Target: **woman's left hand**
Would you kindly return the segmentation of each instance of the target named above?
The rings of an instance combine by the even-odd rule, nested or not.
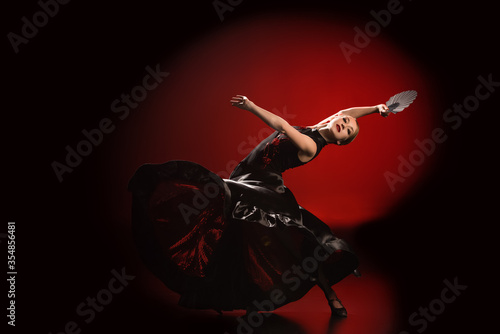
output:
[[[235,97],[234,95],[230,101],[232,105],[244,110],[250,110],[252,106],[252,102],[245,96],[241,95],[236,95]]]
[[[380,115],[384,117],[387,117],[390,113],[389,108],[385,105],[387,104],[380,104],[375,107],[377,108]]]

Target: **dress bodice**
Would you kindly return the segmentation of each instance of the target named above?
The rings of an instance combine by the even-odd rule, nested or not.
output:
[[[232,173],[230,179],[246,173],[258,170],[263,170],[281,175],[286,170],[306,164],[308,162],[302,162],[298,157],[298,149],[293,143],[288,136],[280,132],[276,131],[265,139],[250,152],[239,164]],[[316,143],[317,149],[315,155],[310,161],[314,159],[327,144],[326,140],[322,137],[316,129],[294,126],[298,131],[310,137]]]

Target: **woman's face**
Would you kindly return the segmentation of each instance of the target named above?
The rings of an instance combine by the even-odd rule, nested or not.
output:
[[[340,114],[332,119],[328,125],[331,134],[337,143],[339,144],[353,135],[358,131],[358,126],[354,118],[350,116]]]

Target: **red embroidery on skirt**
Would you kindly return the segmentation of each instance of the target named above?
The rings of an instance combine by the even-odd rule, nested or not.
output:
[[[163,240],[162,245],[165,255],[185,273],[192,276],[203,277],[207,274],[206,270],[214,252],[216,246],[222,236],[225,225],[225,220],[223,216],[224,193],[220,193],[209,201],[203,209],[193,206],[193,198],[202,190],[203,186],[170,180],[159,184],[151,197],[149,211],[151,219],[159,224],[158,237]],[[179,204],[191,205],[192,212],[200,211],[196,214],[191,214],[187,223],[179,213]],[[185,233],[175,240],[177,232]]]

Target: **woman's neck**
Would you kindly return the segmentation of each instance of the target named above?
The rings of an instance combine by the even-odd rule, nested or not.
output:
[[[329,129],[328,126],[324,126],[318,129],[317,128],[318,133],[324,138],[328,145],[329,144],[334,143],[334,139],[330,138],[331,134]]]

